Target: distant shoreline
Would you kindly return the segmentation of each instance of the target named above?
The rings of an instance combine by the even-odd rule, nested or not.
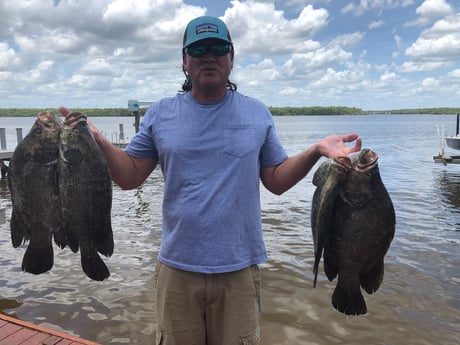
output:
[[[392,115],[410,114],[419,115],[432,115],[455,114],[460,113],[460,108],[425,108],[405,109],[383,110],[362,110],[362,108],[338,106],[328,106],[324,107],[318,106],[310,106],[306,107],[269,107],[269,109],[274,116],[286,116],[333,115],[383,115],[381,114]],[[107,117],[114,116],[132,116],[132,113],[126,108],[79,108],[74,110],[94,117],[101,116]],[[58,112],[56,108],[0,108],[0,117],[35,117],[40,111],[47,110]],[[140,108],[140,115],[143,116],[147,108]]]

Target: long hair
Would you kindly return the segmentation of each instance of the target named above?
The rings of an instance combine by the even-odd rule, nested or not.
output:
[[[182,90],[179,91],[181,92],[187,92],[191,91],[192,87],[192,82],[190,78],[183,65],[182,64],[182,69],[185,76],[185,80],[183,84],[182,85]],[[227,89],[231,90],[232,91],[236,91],[237,87],[236,83],[231,82],[230,79],[227,79]],[[187,28],[184,33],[183,40],[183,45],[184,47],[187,38]],[[229,31],[228,34],[228,38],[231,42],[231,37]],[[185,49],[183,47],[182,54],[186,54]]]
[[[182,69],[185,76],[185,80],[183,84],[182,85],[182,90],[179,91],[181,92],[187,92],[191,91],[192,87],[192,82],[188,74],[185,70],[184,66],[182,66]],[[237,89],[237,87],[236,83],[231,82],[228,78],[227,81],[227,89],[232,91],[236,91]]]

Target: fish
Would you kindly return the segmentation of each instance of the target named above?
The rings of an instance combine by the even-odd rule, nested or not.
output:
[[[109,257],[113,254],[114,244],[111,221],[112,195],[112,181],[109,168],[102,151],[94,139],[88,125],[86,116],[75,111],[66,116],[60,135],[59,148],[59,188],[63,225],[68,245],[73,252],[80,251],[82,269],[88,277],[94,280],[101,281],[109,277],[110,273],[106,265],[97,252]]]
[[[30,131],[17,146],[10,160],[7,180],[12,202],[12,212],[10,225],[12,245],[15,249],[24,243],[29,242],[23,258],[21,267],[23,271],[38,275],[52,269],[54,261],[52,237],[61,249],[66,246],[66,239],[62,229],[62,217],[60,205],[58,179],[59,142],[62,120],[50,111],[44,111],[39,113]]]
[[[311,225],[315,253],[313,286],[316,286],[319,264],[322,256],[324,260],[324,271],[329,281],[333,281],[337,276],[337,283],[332,296],[332,304],[335,309],[347,315],[362,315],[367,313],[367,306],[361,288],[369,294],[375,293],[383,283],[384,269],[384,260],[395,234],[396,218],[392,200],[381,178],[378,166],[378,154],[370,149],[364,149],[345,157],[339,157],[327,160],[316,171],[313,178],[313,183],[316,187],[312,200]]]

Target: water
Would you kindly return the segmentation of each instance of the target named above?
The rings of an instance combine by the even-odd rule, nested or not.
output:
[[[278,133],[289,154],[295,154],[326,135],[355,131],[363,137],[364,145],[378,152],[381,175],[395,206],[397,221],[395,238],[385,260],[385,276],[381,288],[373,295],[365,295],[369,313],[364,316],[347,317],[331,307],[331,296],[335,283],[325,279],[321,263],[317,287],[312,289],[313,249],[309,223],[311,199],[314,191],[311,173],[295,187],[281,196],[275,196],[262,189],[262,218],[269,260],[262,268],[262,296],[263,310],[261,320],[262,345],[298,344],[411,345],[453,345],[459,343],[460,321],[460,257],[457,252],[460,244],[460,166],[436,164],[432,158],[440,149],[435,125],[446,124],[446,135],[455,131],[455,116],[407,115],[409,116],[378,116],[275,117]],[[154,344],[155,324],[152,277],[160,240],[162,179],[159,170],[151,175],[141,189],[124,191],[114,187],[113,224],[116,249],[113,256],[105,261],[113,275],[105,282],[90,281],[81,270],[79,256],[67,250],[55,249],[55,265],[50,272],[37,276],[21,272],[20,266],[25,247],[13,249],[10,243],[9,224],[0,225],[0,310],[24,320],[72,333],[105,344]],[[131,118],[92,118],[93,122],[109,136],[118,129],[118,123],[125,123],[125,136],[131,137],[133,133]],[[1,119],[0,126],[10,128],[15,139],[14,127],[30,127],[32,119]],[[5,180],[0,182],[0,203],[7,208],[7,221],[12,212]]]

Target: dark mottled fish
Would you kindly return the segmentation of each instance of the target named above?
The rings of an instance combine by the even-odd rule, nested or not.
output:
[[[8,184],[12,200],[11,235],[13,247],[17,247],[26,241],[30,241],[22,261],[22,269],[28,273],[39,274],[51,269],[54,263],[52,241],[53,234],[57,244],[63,248],[66,244],[65,237],[61,229],[62,220],[60,210],[57,169],[59,154],[59,141],[61,125],[60,119],[51,112],[47,111],[39,113],[31,130],[17,146],[9,163]]]
[[[69,247],[75,252],[80,249],[82,267],[85,273],[92,279],[101,281],[110,276],[108,268],[99,256],[98,252],[106,256],[112,255],[114,246],[111,222],[112,190],[111,178],[107,163],[101,150],[93,138],[86,121],[86,116],[78,113],[72,113],[66,116],[65,124],[62,130],[60,139],[59,184],[63,221]]]
[[[367,307],[363,296],[360,287],[370,294],[378,290],[383,280],[384,270],[384,258],[392,241],[395,230],[395,213],[391,199],[381,179],[377,163],[378,157],[376,153],[368,149],[364,149],[359,152],[343,158],[328,161],[322,164],[315,174],[313,182],[317,187],[313,199],[312,205],[311,224],[315,244],[314,287],[316,283],[319,262],[324,250],[324,268],[327,278],[331,281],[338,277],[337,285],[332,296],[332,304],[339,311],[348,315],[359,315],[367,313]]]

